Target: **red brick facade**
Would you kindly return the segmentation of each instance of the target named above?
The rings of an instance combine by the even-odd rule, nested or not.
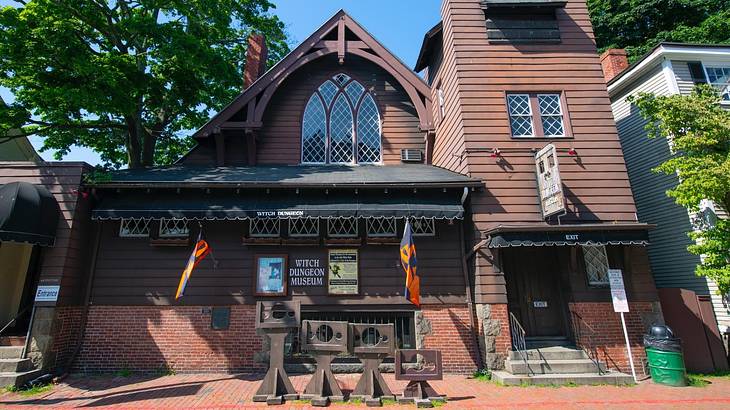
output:
[[[81,319],[83,314],[83,307],[79,306],[68,306],[56,308],[55,314],[52,352],[55,357],[55,366],[64,369],[68,369],[69,362],[77,345],[80,334]]]
[[[620,315],[614,311],[612,303],[600,302],[583,302],[579,303],[570,303],[570,310],[578,314],[595,331],[594,342],[598,349],[599,359],[607,364],[609,368],[616,369],[629,373],[630,369],[621,322]],[[647,302],[630,302],[630,312],[625,314],[625,318],[635,365],[637,372],[641,372],[641,364],[645,357],[643,346],[643,335],[648,321],[657,314],[657,308],[655,303]],[[588,340],[583,338],[580,343],[586,345]]]
[[[470,311],[466,305],[460,305],[432,306],[424,305],[422,310],[425,318],[431,323],[431,333],[425,337],[423,348],[441,350],[444,369],[446,373],[472,373],[478,368],[476,350],[476,340],[471,328],[469,318]]]
[[[612,79],[628,68],[629,65],[626,51],[623,49],[609,49],[600,55],[600,59],[606,83]]]

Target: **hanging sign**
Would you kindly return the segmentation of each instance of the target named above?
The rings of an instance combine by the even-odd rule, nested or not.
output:
[[[559,171],[558,160],[555,146],[550,143],[536,154],[535,158],[536,170],[541,209],[544,219],[555,214],[565,212],[565,205],[563,189]]]
[[[58,298],[60,287],[59,285],[55,285],[45,286],[41,285],[37,287],[37,291],[35,297],[35,302],[56,302]]]
[[[329,254],[328,285],[328,293],[339,295],[355,295],[359,293],[358,253],[358,249],[330,249]]]
[[[314,258],[297,258],[290,260],[289,275],[290,286],[301,287],[324,286],[325,275],[326,271],[325,264],[322,257],[316,257]]]
[[[615,312],[622,313],[629,312],[629,308],[626,294],[621,269],[608,269],[608,275],[614,310]]]

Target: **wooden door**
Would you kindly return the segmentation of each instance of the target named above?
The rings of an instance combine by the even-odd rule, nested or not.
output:
[[[565,315],[566,307],[560,291],[560,278],[558,261],[556,250],[550,247],[538,248],[525,247],[514,249],[503,249],[503,265],[507,286],[509,309],[518,319],[525,330],[527,337],[566,336],[565,325]]]

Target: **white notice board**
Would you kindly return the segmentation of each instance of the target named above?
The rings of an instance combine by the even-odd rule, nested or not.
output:
[[[622,271],[619,269],[608,269],[608,275],[614,310],[616,312],[629,312],[629,308],[622,275]]]

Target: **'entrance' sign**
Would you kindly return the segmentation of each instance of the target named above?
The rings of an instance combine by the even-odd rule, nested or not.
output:
[[[58,298],[60,287],[59,285],[48,285],[46,286],[38,286],[37,291],[35,297],[35,302],[56,302]]]
[[[629,312],[629,308],[626,294],[621,269],[608,269],[608,275],[612,298],[614,311],[620,313],[624,312]]]
[[[565,211],[565,204],[562,184],[560,176],[556,149],[554,145],[548,144],[536,154],[535,159],[538,187],[543,218]]]

